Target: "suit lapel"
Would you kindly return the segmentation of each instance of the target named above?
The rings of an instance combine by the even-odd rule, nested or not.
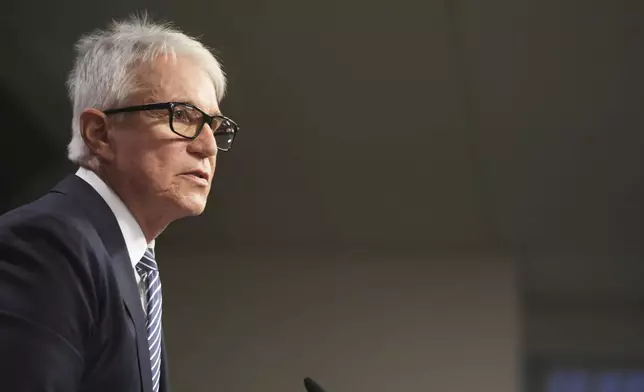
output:
[[[141,379],[142,391],[147,392],[152,392],[150,355],[148,343],[146,322],[134,273],[124,239],[115,217],[108,205],[96,191],[87,183],[76,175],[70,175],[56,186],[53,191],[65,194],[79,199],[91,221],[97,229],[112,260],[112,265],[122,298],[130,318],[135,326],[139,372]]]

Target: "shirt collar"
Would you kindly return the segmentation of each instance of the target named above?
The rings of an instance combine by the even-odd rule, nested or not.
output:
[[[133,268],[134,268],[143,256],[147,248],[154,248],[155,241],[147,242],[140,226],[130,211],[116,193],[94,172],[81,166],[75,174],[85,181],[96,190],[108,205],[115,216],[124,239]]]

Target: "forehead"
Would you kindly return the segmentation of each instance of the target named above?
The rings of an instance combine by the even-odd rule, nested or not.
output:
[[[212,114],[219,113],[217,98],[212,80],[208,74],[198,62],[188,56],[161,56],[153,61],[151,65],[140,70],[139,79],[142,89],[143,100],[147,103],[177,101],[194,104],[206,112]]]

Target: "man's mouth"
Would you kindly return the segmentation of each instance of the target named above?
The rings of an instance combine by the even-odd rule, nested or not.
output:
[[[202,170],[196,169],[198,170],[187,171],[189,172],[182,173],[182,175],[190,176],[200,181],[205,181],[205,183],[209,183],[209,174],[206,172]]]

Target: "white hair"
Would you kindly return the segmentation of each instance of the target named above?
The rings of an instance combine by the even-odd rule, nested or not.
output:
[[[68,147],[68,157],[71,161],[80,165],[89,163],[92,157],[81,135],[80,124],[80,116],[83,110],[90,108],[105,110],[122,104],[137,90],[136,72],[140,65],[150,65],[157,57],[166,55],[175,58],[178,54],[190,56],[207,72],[213,83],[217,100],[222,101],[226,87],[226,78],[217,59],[202,43],[167,24],[157,24],[150,22],[145,15],[140,17],[135,16],[123,21],[114,21],[108,30],[97,30],[81,38],[76,45],[77,57],[67,82],[68,91],[73,106],[72,137]]]

